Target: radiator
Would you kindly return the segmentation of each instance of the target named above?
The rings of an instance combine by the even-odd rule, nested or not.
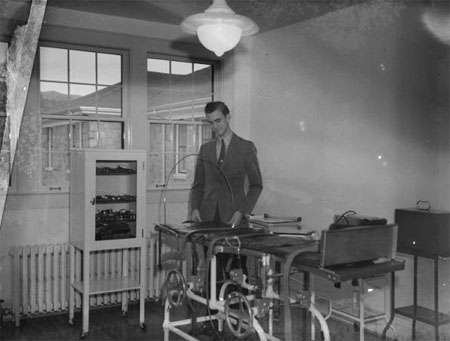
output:
[[[65,243],[60,244],[23,246],[12,247],[10,252],[11,260],[11,280],[13,312],[16,326],[20,325],[20,318],[36,315],[67,311],[69,306],[70,264],[71,256],[73,259],[75,280],[82,278],[82,252]],[[139,249],[127,249],[123,250],[111,250],[91,252],[91,278],[113,278],[122,274],[122,267],[124,256],[128,265],[129,277],[134,278],[140,274]],[[146,241],[147,287],[145,291],[146,299],[159,299],[166,272],[158,268],[158,257],[159,251],[158,236],[155,232]],[[90,296],[90,307],[118,304],[122,299],[122,293],[109,293]],[[137,301],[139,297],[139,290],[130,290],[128,294],[128,301]],[[80,309],[82,301],[79,293],[75,292],[74,305],[76,309]],[[169,246],[161,245],[162,253],[170,252]]]

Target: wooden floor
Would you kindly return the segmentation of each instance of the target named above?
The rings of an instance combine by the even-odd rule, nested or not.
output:
[[[156,341],[163,340],[163,307],[160,302],[148,301],[146,305],[145,320],[145,329],[141,328],[139,324],[138,304],[130,305],[127,317],[122,316],[121,307],[112,307],[90,310],[90,319],[89,332],[85,339],[90,340],[139,340]],[[20,327],[16,328],[11,321],[4,321],[0,336],[0,340],[80,340],[81,330],[81,315],[79,311],[75,316],[75,325],[68,325],[68,314],[62,314],[22,319]],[[359,341],[359,332],[355,331],[352,325],[328,320],[332,341]],[[202,341],[221,340],[227,341],[236,340],[229,332],[215,333],[210,326],[206,326],[196,333],[195,337]],[[183,319],[190,315],[185,308],[178,308],[177,314]],[[365,341],[376,341],[382,340],[366,332]],[[180,336],[170,333],[170,341],[182,340]],[[255,334],[247,337],[248,341],[258,340]],[[301,339],[300,334],[296,334],[296,341]]]

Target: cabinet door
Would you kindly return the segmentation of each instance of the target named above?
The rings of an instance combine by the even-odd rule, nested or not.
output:
[[[142,212],[138,212],[137,200],[138,196],[137,190],[138,186],[138,160],[121,159],[119,160],[97,160],[95,166],[96,170],[95,183],[95,241],[125,239],[135,239],[137,236],[136,221],[137,213],[142,214]]]
[[[78,247],[93,250],[138,247],[144,242],[144,231],[146,220],[146,186],[145,182],[146,170],[145,160],[146,156],[145,151],[117,150],[97,150],[71,150],[71,157],[72,168],[71,175],[70,208],[70,242]]]

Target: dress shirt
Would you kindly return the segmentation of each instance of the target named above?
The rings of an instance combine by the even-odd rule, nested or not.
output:
[[[228,135],[223,138],[216,138],[216,150],[217,160],[219,160],[221,145],[221,141],[223,140],[225,144],[225,155],[229,145],[233,134],[231,133],[228,134]]]

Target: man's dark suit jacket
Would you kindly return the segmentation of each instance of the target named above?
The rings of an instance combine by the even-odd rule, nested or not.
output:
[[[233,133],[231,140],[221,167],[218,164],[216,150],[216,140],[212,140],[202,145],[198,156],[194,180],[191,191],[191,209],[199,209],[203,221],[213,221],[217,206],[219,211],[222,222],[228,223],[235,211],[240,211],[244,216],[251,213],[259,197],[263,187],[262,178],[256,153],[256,149],[253,142],[245,140]]]

